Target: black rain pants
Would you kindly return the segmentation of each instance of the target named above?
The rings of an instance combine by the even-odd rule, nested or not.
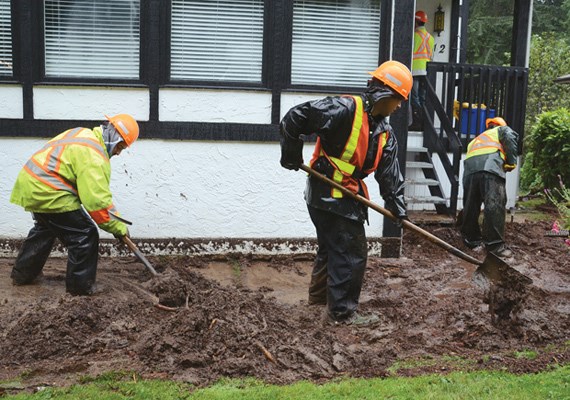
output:
[[[20,285],[29,284],[41,273],[57,237],[68,250],[68,257],[66,279],[66,291],[75,295],[84,295],[91,294],[95,283],[98,258],[98,250],[99,236],[97,227],[83,209],[61,213],[33,213],[34,224],[20,250],[11,274],[14,283]]]
[[[506,218],[505,209],[507,200],[505,184],[505,179],[491,173],[481,171],[469,175],[463,180],[464,188],[464,194],[463,201],[464,205],[461,232],[464,238],[471,242],[483,241],[486,247],[490,251],[494,251],[501,247],[504,243],[505,219]],[[478,221],[482,204],[484,204],[483,219],[482,231]]]
[[[362,286],[367,259],[367,242],[363,223],[343,217],[339,215],[308,206],[309,214],[317,232],[318,250],[311,279],[309,291],[309,302],[316,303],[325,302],[325,293],[329,316],[335,320],[342,320],[350,317],[357,309]]]

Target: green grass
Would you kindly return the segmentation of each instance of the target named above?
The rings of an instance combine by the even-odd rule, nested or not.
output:
[[[363,400],[390,399],[435,399],[439,400],[488,399],[547,399],[566,400],[570,399],[570,366],[554,368],[538,374],[516,375],[500,372],[491,372],[487,371],[470,373],[456,372],[446,375],[429,375],[411,378],[342,379],[319,385],[304,381],[285,386],[268,385],[254,379],[232,380],[224,379],[209,387],[195,390],[188,384],[157,380],[139,380],[136,376],[126,373],[110,374],[94,379],[84,379],[85,384],[60,389],[48,388],[33,394],[23,394],[2,397],[11,400],[68,399],[97,400],[144,399],[238,400],[313,399],[318,400],[353,399]]]
[[[406,370],[412,370],[436,366],[442,370],[449,369],[459,369],[466,368],[476,363],[477,361],[458,356],[446,356],[438,357],[426,356],[420,359],[412,359],[400,361],[397,361],[390,366],[387,370],[390,374],[397,374],[398,372],[402,372]]]

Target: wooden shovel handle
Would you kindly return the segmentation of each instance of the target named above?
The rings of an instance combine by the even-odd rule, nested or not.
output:
[[[157,276],[158,274],[154,268],[142,253],[132,241],[128,236],[124,236],[123,235],[122,240],[127,246],[135,255],[145,266],[151,273],[152,275]]]
[[[399,219],[393,215],[390,211],[384,208],[362,196],[353,192],[322,174],[303,164],[299,167],[307,173],[341,191],[346,195],[356,200],[372,209],[397,222]],[[454,247],[441,239],[407,220],[400,220],[403,226],[404,227],[417,233],[423,236],[435,244],[458,257],[470,263],[481,266],[482,262]]]

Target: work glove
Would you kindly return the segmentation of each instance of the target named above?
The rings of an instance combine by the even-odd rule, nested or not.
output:
[[[409,220],[407,213],[406,207],[401,198],[397,197],[394,195],[390,195],[385,198],[385,208],[393,214],[397,219],[393,220],[398,227],[402,228],[402,220]]]
[[[281,156],[280,163],[282,167],[291,170],[297,171],[303,163],[302,151],[303,147],[303,140],[292,138],[286,134],[281,137]]]
[[[515,169],[516,167],[516,165],[514,164],[503,164],[503,169],[505,172],[509,172]]]
[[[123,238],[126,237],[130,237],[130,232],[129,234],[128,228],[125,235],[123,235],[118,233],[114,233],[113,236],[120,241],[123,242]]]

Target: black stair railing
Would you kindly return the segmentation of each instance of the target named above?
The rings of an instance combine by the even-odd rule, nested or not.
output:
[[[461,154],[473,138],[485,130],[485,119],[492,117],[499,116],[504,118],[509,126],[519,133],[519,154],[521,154],[524,135],[524,126],[528,81],[528,69],[520,67],[510,67],[430,62],[427,66],[427,100],[422,111],[424,115],[424,145],[432,155],[437,152],[451,187],[449,213],[455,215],[457,208]]]
[[[423,108],[424,120],[424,145],[431,154],[436,153],[439,157],[451,187],[449,210],[449,215],[455,215],[457,208],[457,204],[459,185],[459,175],[462,150],[462,144],[449,119],[442,104],[441,103],[431,82],[428,79],[426,90],[426,103]],[[438,117],[440,124],[439,134],[437,131],[434,122],[434,113]],[[449,158],[448,152],[451,152],[451,161]]]
[[[521,67],[506,67],[485,65],[463,64],[455,64],[431,62],[427,66],[428,78],[437,94],[438,100],[443,106],[447,115],[465,148],[467,143],[480,133],[485,130],[485,120],[492,117],[499,116],[505,119],[508,125],[519,133],[519,154],[521,153],[524,134],[525,113],[528,82],[528,69]]]

